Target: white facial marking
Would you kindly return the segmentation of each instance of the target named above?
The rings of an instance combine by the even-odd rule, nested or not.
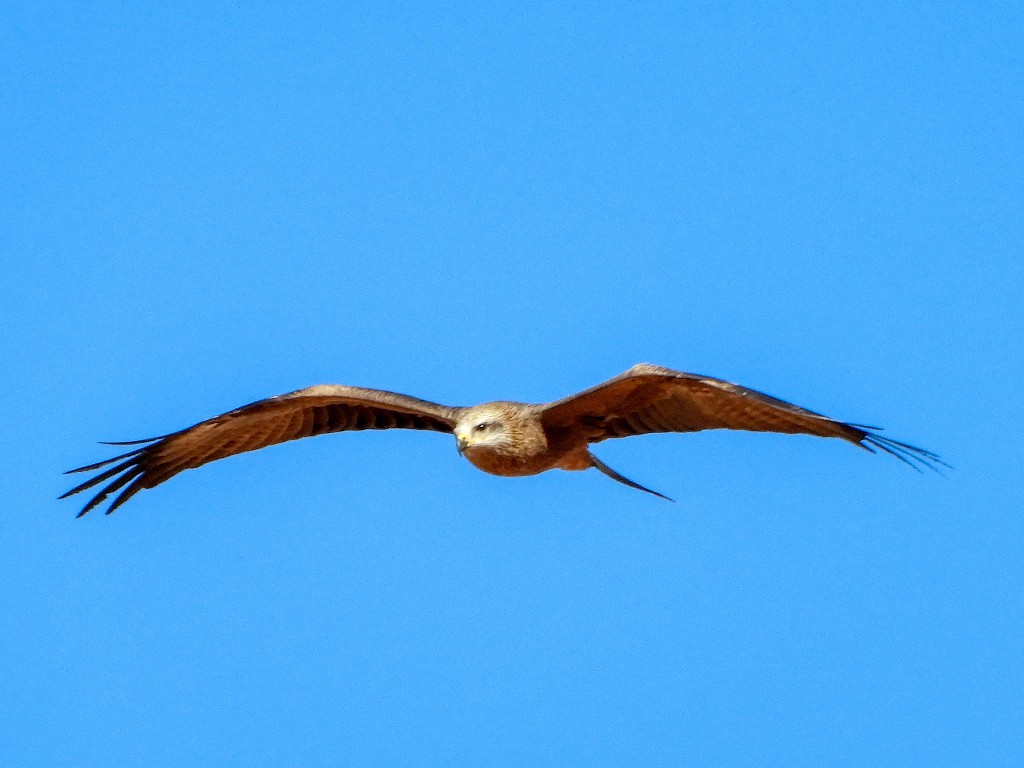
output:
[[[455,431],[456,438],[468,448],[495,445],[507,442],[507,437],[504,424],[493,412],[483,411],[470,412],[463,415],[462,419],[456,424]]]

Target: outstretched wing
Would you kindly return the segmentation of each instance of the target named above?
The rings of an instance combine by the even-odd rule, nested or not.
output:
[[[835,420],[756,391],[717,379],[645,364],[641,364],[601,384],[566,398],[541,406],[539,414],[546,430],[581,430],[589,442],[648,433],[697,431],[709,429],[729,429],[803,434],[841,438],[873,452],[881,450],[916,468],[920,465],[933,469],[938,465],[948,466],[934,453],[880,435],[871,428]]]
[[[212,418],[180,431],[152,439],[109,444],[142,446],[119,456],[76,469],[71,472],[103,471],[59,497],[65,498],[109,480],[78,514],[79,518],[101,503],[111,493],[121,491],[107,510],[107,515],[143,488],[152,488],[182,471],[233,455],[300,438],[338,431],[397,428],[452,432],[460,408],[450,407],[387,391],[330,385],[321,385],[258,401]]]

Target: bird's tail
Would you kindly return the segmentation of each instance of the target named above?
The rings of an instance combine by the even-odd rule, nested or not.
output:
[[[651,494],[674,503],[674,500],[658,492],[643,486],[625,477],[609,467],[591,453],[587,452],[593,467],[597,469],[602,473],[616,481],[628,486]]]

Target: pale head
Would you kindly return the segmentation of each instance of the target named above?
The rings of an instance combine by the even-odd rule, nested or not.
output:
[[[454,428],[459,453],[473,452],[481,449],[500,452],[505,452],[512,448],[514,439],[512,422],[515,417],[515,409],[512,403],[498,402],[491,402],[468,408],[462,412]]]
[[[548,446],[544,431],[532,407],[521,403],[498,401],[475,406],[462,411],[454,427],[458,449],[475,467],[492,474],[507,476],[518,476],[536,473],[552,467],[550,461],[545,458]]]

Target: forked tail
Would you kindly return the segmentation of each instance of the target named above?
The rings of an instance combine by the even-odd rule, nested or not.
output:
[[[675,500],[651,489],[645,487],[625,477],[609,467],[592,454],[587,452],[593,467],[597,469],[602,473],[614,480],[628,486],[651,494],[674,503]]]

